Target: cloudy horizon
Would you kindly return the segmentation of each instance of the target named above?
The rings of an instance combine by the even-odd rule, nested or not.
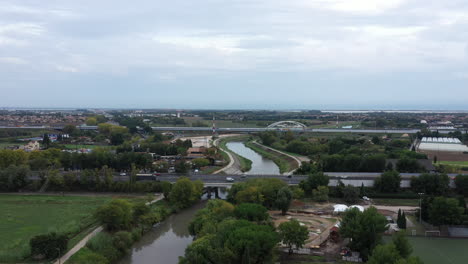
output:
[[[427,0],[322,0],[310,1],[246,0],[170,1],[99,1],[82,0],[74,1],[18,1],[6,0],[0,2],[0,107],[131,108],[240,109],[387,109],[468,110],[468,2],[460,0],[445,1]]]

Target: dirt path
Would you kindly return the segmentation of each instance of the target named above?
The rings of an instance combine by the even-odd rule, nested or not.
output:
[[[366,206],[362,206],[366,209],[370,207],[371,206],[375,207],[377,209],[386,210],[391,211],[397,213],[399,209],[403,210],[404,211],[415,211],[420,208],[419,207],[411,206],[394,206],[376,205],[364,205]]]
[[[54,264],[60,264],[64,263],[77,252],[87,244],[87,242],[99,233],[104,229],[103,226],[99,226],[86,236],[80,241],[71,249],[65,254],[54,262]],[[159,197],[151,201],[146,203],[146,205],[150,205],[157,202],[158,201],[162,200],[164,197],[164,195],[160,195]]]

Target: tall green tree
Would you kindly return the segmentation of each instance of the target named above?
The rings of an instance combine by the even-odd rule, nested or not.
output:
[[[203,190],[203,183],[200,181],[191,181],[185,177],[180,177],[177,181],[173,186],[168,197],[171,204],[173,204],[176,208],[181,209],[186,208],[198,201],[201,197]]]
[[[278,191],[277,199],[276,200],[276,207],[282,211],[282,215],[285,215],[286,213],[289,209],[293,195],[292,191],[288,188],[290,187],[285,186]]]
[[[306,226],[301,226],[299,222],[295,219],[291,219],[290,221],[281,223],[278,227],[279,236],[283,244],[287,245],[289,248],[289,254],[293,254],[293,245],[297,249],[301,248],[305,243],[309,236],[309,233]]]
[[[397,192],[400,188],[401,177],[399,173],[396,171],[386,171],[378,178],[375,181],[374,185],[377,190],[381,192]]]
[[[258,222],[267,220],[269,217],[268,210],[263,206],[259,204],[251,203],[242,203],[235,208],[234,213],[235,216],[240,219],[245,219],[245,220]]]
[[[400,231],[400,232],[395,233],[392,238],[392,242],[397,250],[399,254],[402,258],[409,258],[413,250],[411,245],[407,238],[405,233],[404,231]]]
[[[45,134],[43,135],[42,144],[43,144],[45,149],[48,149],[51,143],[51,141],[48,135],[49,134]]]
[[[380,243],[382,235],[387,229],[387,222],[385,217],[379,213],[375,207],[371,207],[362,212],[361,212],[356,208],[354,208],[345,212],[341,221],[340,232],[343,237],[352,239],[349,245],[351,249],[359,251],[365,260],[376,245]]]
[[[434,225],[444,225],[459,224],[461,220],[462,214],[464,213],[464,209],[460,207],[457,199],[452,198],[436,197],[432,202],[429,207],[429,222]]]
[[[106,229],[111,231],[127,229],[129,228],[133,218],[132,211],[132,205],[128,201],[121,199],[116,199],[98,208],[95,214],[96,218],[103,224],[105,225]]]
[[[306,194],[310,196],[311,195],[313,190],[318,188],[316,187],[321,186],[328,186],[329,180],[329,179],[328,175],[327,175],[322,172],[316,172],[318,173],[313,173],[308,176],[306,180],[300,182],[299,186],[303,189]]]
[[[394,264],[398,262],[401,258],[398,251],[393,243],[388,243],[390,244],[382,245],[377,245],[375,249],[373,250],[372,255],[369,259],[368,264]]]

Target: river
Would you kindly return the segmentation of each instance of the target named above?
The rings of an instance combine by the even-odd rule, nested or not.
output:
[[[185,252],[185,248],[193,241],[193,237],[188,233],[188,226],[197,211],[205,206],[206,200],[195,205],[176,214],[171,215],[164,221],[147,233],[137,242],[133,246],[129,254],[127,254],[118,264],[178,264],[178,256],[183,256]]]
[[[252,161],[252,168],[247,172],[250,174],[275,174],[279,175],[280,173],[278,166],[271,160],[265,158],[256,152],[251,149],[247,147],[241,142],[228,142],[226,145],[228,149],[229,149],[239,155]]]

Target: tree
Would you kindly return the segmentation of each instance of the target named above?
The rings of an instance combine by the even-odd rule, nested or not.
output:
[[[468,176],[462,175],[457,175],[455,178],[455,183],[457,192],[462,195],[467,196],[468,196]]]
[[[343,188],[342,193],[343,191],[343,200],[348,204],[355,204],[358,199],[358,189],[355,187],[351,185],[347,185],[347,186]]]
[[[413,158],[404,157],[400,159],[399,159],[396,165],[396,167],[397,171],[401,172],[410,173],[421,172],[425,172],[426,170],[419,164],[417,159]]]
[[[301,248],[305,243],[309,236],[308,230],[306,226],[301,226],[299,222],[295,219],[291,219],[290,221],[281,223],[278,227],[279,236],[281,241],[289,247],[289,254],[293,254],[293,245],[297,249]]]
[[[211,163],[210,162],[208,159],[204,158],[198,158],[193,160],[192,159],[192,163],[194,167],[195,168],[201,169],[199,168],[207,166]]]
[[[131,204],[127,201],[122,199],[116,199],[98,208],[95,214],[96,218],[103,224],[105,225],[106,229],[111,231],[116,230],[121,230],[129,228],[133,217],[132,212],[132,208]]]
[[[282,211],[282,215],[285,215],[288,210],[289,209],[293,194],[289,187],[285,186],[278,191],[278,193],[276,201],[276,207]]]
[[[245,220],[258,222],[263,221],[269,219],[269,215],[267,209],[263,206],[259,204],[249,203],[242,203],[235,208],[234,213],[235,216],[240,219],[245,219]]]
[[[51,141],[48,135],[49,134],[45,134],[43,135],[42,144],[43,144],[45,149],[48,149],[50,145]]]
[[[413,250],[411,245],[406,236],[404,231],[400,231],[400,232],[395,233],[392,238],[392,242],[395,246],[395,247],[399,254],[402,258],[409,258]]]
[[[264,196],[263,195],[258,188],[259,187],[250,186],[252,187],[248,187],[245,189],[240,191],[236,194],[235,199],[237,203],[255,203],[262,204],[264,200]]]
[[[75,126],[71,124],[66,124],[68,125],[65,125],[62,131],[66,134],[70,134],[69,135],[74,133],[76,130],[76,126]]]
[[[96,118],[94,117],[88,117],[86,120],[86,125],[91,126],[96,126],[98,123]]]
[[[235,257],[233,259],[230,263],[269,263],[273,255],[273,251],[279,241],[278,236],[271,226],[265,225],[258,225],[251,223],[250,224],[242,227],[234,228],[224,236],[226,239],[224,245],[226,249],[232,252]]]
[[[27,186],[29,182],[28,178],[31,173],[29,169],[26,165],[17,166],[13,165],[0,172],[0,191],[17,191]]]
[[[380,175],[381,176],[375,180],[375,184],[374,185],[377,190],[381,192],[397,192],[400,188],[401,177],[399,173],[396,171],[387,171]]]
[[[351,249],[359,251],[365,260],[368,256],[368,255],[381,240],[382,235],[387,229],[387,222],[385,217],[379,213],[375,207],[371,207],[362,212],[355,208],[348,210],[344,213],[341,223],[340,230],[342,237],[348,238],[352,239],[349,245]]]
[[[452,198],[436,197],[429,206],[429,221],[431,224],[439,226],[442,225],[459,224],[461,220],[462,215],[464,212],[464,208],[461,208],[457,199]]]
[[[406,216],[404,210],[401,217],[401,227],[399,228],[406,229],[407,225],[407,221]]]
[[[50,259],[57,258],[61,254],[65,253],[67,246],[68,241],[67,236],[63,234],[58,234],[54,232],[42,235],[38,235],[30,239],[30,243],[31,253],[33,256],[42,255],[46,257],[44,258]]]
[[[382,245],[377,245],[373,251],[371,256],[369,259],[368,264],[394,264],[398,262],[401,258],[398,251],[393,243],[388,243],[390,244]]]
[[[321,202],[328,201],[328,195],[329,191],[328,187],[324,186],[318,186],[317,189],[313,190],[313,199],[316,201]]]
[[[307,195],[311,195],[313,190],[318,188],[316,187],[321,186],[328,186],[329,181],[329,177],[325,174],[322,172],[316,172],[318,173],[313,173],[308,176],[306,180],[300,182],[299,186],[303,189],[306,194]]]
[[[181,209],[186,208],[190,206],[199,200],[202,194],[203,190],[203,183],[200,181],[191,181],[186,177],[180,177],[177,181],[173,186],[168,197],[171,204],[173,204],[177,209]]]
[[[419,193],[424,193],[427,195],[443,195],[448,191],[449,187],[449,177],[445,174],[438,174],[434,173],[430,174],[424,173],[417,177],[413,176],[411,179],[411,188],[414,192]]]
[[[178,173],[186,173],[188,170],[188,168],[185,162],[186,161],[180,161],[175,164],[175,172]]]
[[[130,232],[124,231],[118,231],[120,232],[116,232],[113,236],[113,244],[115,248],[124,253],[131,247],[133,242],[132,235]]]

